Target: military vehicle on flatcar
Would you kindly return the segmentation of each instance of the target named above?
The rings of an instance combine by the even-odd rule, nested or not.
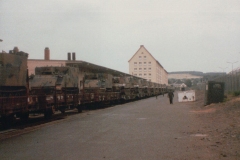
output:
[[[4,126],[8,127],[14,119],[14,116],[17,116],[25,120],[27,119],[29,115],[27,102],[28,96],[28,86],[27,79],[28,81],[27,68],[27,64],[28,54],[24,52],[21,51],[19,52],[16,46],[13,51],[11,51],[8,53],[0,53],[0,108],[1,122]]]
[[[78,68],[72,67],[57,67],[47,66],[45,67],[35,67],[35,75],[30,76],[29,85],[30,90],[29,95],[29,111],[32,113],[44,113],[44,117],[50,117],[54,112],[58,110],[64,113],[68,109],[77,108],[80,113],[82,110],[80,106],[79,94],[79,90],[80,82],[78,76],[79,76],[79,72]]]
[[[94,108],[98,108],[104,105],[113,103],[117,103],[117,102],[119,99],[120,93],[115,90],[117,89],[113,88],[113,77],[111,74],[105,73],[86,73],[84,76],[83,85],[84,85],[81,90],[81,105],[85,106],[89,108],[93,107]]]

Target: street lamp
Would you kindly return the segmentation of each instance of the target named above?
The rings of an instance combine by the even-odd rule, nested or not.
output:
[[[226,62],[232,64],[232,70],[231,83],[231,89],[233,92],[233,64],[239,62],[237,61],[233,62]]]
[[[233,73],[233,64],[239,62],[237,61],[235,62],[226,62],[232,64],[232,75]]]

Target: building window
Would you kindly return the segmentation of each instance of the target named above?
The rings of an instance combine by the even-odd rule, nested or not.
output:
[[[142,74],[139,74],[139,76],[142,76]]]
[[[151,73],[149,73],[149,76],[151,76]]]
[[[147,69],[150,70],[151,70],[151,68]]]
[[[143,69],[146,70],[146,68]]]
[[[146,64],[146,62],[143,63]]]
[[[137,70],[137,68],[134,68],[134,70]]]
[[[151,64],[151,62],[148,62],[148,64]]]
[[[137,64],[137,62],[134,62],[134,64]]]
[[[139,62],[139,64],[142,64],[142,62]]]
[[[145,77],[147,74],[144,74]]]
[[[142,70],[142,68],[139,68],[139,70]]]
[[[143,58],[141,57],[143,56],[139,56],[139,59]]]
[[[137,76],[137,74],[134,74],[134,76]]]

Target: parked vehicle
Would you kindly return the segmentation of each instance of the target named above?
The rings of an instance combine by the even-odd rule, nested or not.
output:
[[[21,51],[19,52],[17,48],[16,50],[11,51],[8,53],[0,53],[0,108],[1,122],[4,127],[8,127],[13,120],[14,120],[14,116],[20,117],[23,121],[27,119],[29,114],[28,105],[28,87],[27,62],[28,54]]]
[[[47,67],[36,67],[35,71],[35,75],[31,75],[29,82],[29,90],[30,88],[29,97],[29,111],[32,113],[44,113],[44,117],[50,117],[54,112],[58,110],[64,113],[68,109],[77,108],[80,113],[81,111],[79,96],[79,87],[78,68],[70,67],[55,67],[49,66]]]

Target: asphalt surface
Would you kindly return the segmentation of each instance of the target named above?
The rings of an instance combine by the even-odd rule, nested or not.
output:
[[[108,108],[96,110],[70,116],[59,122],[51,122],[29,132],[5,139],[0,141],[0,160],[17,159],[19,160],[24,159],[44,160],[53,159],[64,160],[68,159],[77,160],[81,159],[88,160],[110,159],[113,160],[170,160],[174,159],[178,160],[187,159],[213,159],[214,155],[208,149],[201,139],[208,135],[198,132],[198,123],[195,116],[191,111],[190,105],[185,103],[177,103],[176,92],[173,104],[169,104],[168,98],[162,96],[154,97]]]

